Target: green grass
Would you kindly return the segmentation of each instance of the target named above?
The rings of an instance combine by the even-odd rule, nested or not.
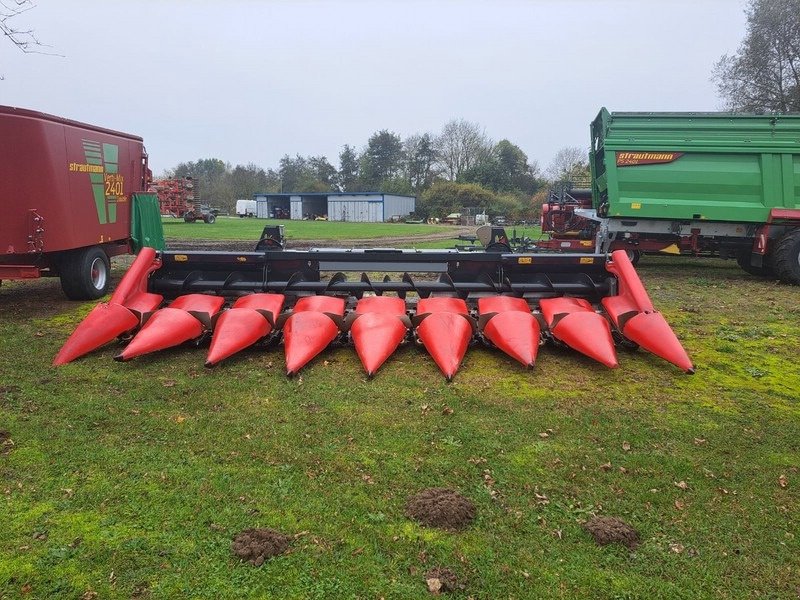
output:
[[[264,227],[268,225],[284,225],[287,239],[318,240],[360,239],[421,235],[428,235],[456,231],[456,227],[439,225],[392,223],[351,223],[345,222],[244,219],[232,217],[219,217],[212,226],[201,222],[186,223],[182,220],[171,218],[163,218],[164,232],[166,238],[175,239],[246,240],[258,240]]]
[[[689,376],[642,352],[620,351],[621,368],[610,371],[573,353],[545,346],[535,369],[527,372],[498,352],[472,347],[455,381],[447,385],[423,350],[406,345],[368,382],[352,348],[330,349],[293,380],[283,376],[281,348],[248,351],[212,370],[203,369],[203,349],[181,348],[124,364],[112,362],[112,346],[58,370],[49,365],[54,354],[91,305],[63,302],[53,280],[0,287],[0,421],[15,443],[0,452],[0,598],[79,598],[92,590],[101,598],[425,598],[423,573],[434,565],[451,566],[467,583],[462,598],[795,598],[799,585],[800,389],[798,289],[751,278],[727,261],[645,258],[638,267],[657,307],[664,312],[697,364],[697,375]],[[431,485],[457,488],[474,500],[478,510],[477,522],[459,534],[421,528],[402,516],[406,496]],[[298,536],[291,553],[256,568],[238,562],[230,552],[231,537],[242,528],[269,526]],[[596,547],[579,524],[594,513],[621,517],[639,529],[644,542],[633,554],[619,546]]]

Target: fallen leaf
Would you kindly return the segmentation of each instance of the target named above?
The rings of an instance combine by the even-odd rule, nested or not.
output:
[[[706,439],[700,438],[694,438],[694,444],[698,446],[706,443]]]
[[[619,469],[619,471],[623,474],[629,473],[628,472],[628,471],[624,466],[620,466]]]
[[[183,423],[186,419],[186,417],[182,415],[178,415],[175,417],[175,421],[178,423]]]
[[[629,442],[625,441],[622,444],[622,449],[625,451],[630,451],[631,449],[631,445]]]
[[[538,434],[540,438],[547,438],[549,437],[549,433],[545,432],[541,432]]]
[[[782,473],[778,479],[779,486],[782,488],[786,488],[788,485],[788,481],[786,475]]]
[[[612,469],[612,465],[611,462],[607,462],[609,463],[601,464],[599,468],[604,471],[608,471]]]
[[[684,481],[683,480],[679,482],[674,482],[674,486],[679,488],[680,489],[684,490],[688,489],[688,484]]]
[[[679,500],[675,500],[674,505],[677,510],[684,510],[685,506],[685,504],[683,501]]]
[[[442,587],[442,581],[438,578],[431,578],[426,580],[427,586],[429,592],[435,595],[439,595],[441,591]]]
[[[442,410],[442,414],[445,415],[451,415],[455,412],[454,411],[451,407],[447,406],[444,406]]]
[[[163,387],[173,387],[176,385],[176,381],[174,380],[164,380],[162,383]]]
[[[678,543],[671,543],[669,547],[670,551],[675,552],[673,553],[679,554],[683,552],[685,548],[682,544]]]
[[[324,360],[323,362],[323,366],[327,367],[328,365],[329,367],[330,363],[328,360]]]

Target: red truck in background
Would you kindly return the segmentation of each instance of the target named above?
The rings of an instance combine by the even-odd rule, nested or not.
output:
[[[44,276],[59,276],[64,293],[71,299],[95,299],[105,294],[108,288],[110,267],[109,257],[131,252],[132,194],[146,190],[149,177],[147,157],[142,138],[30,110],[0,106],[0,273],[0,279],[29,279]]]

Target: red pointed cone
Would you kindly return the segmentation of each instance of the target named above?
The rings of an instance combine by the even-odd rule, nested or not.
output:
[[[205,365],[209,367],[256,343],[270,333],[272,327],[266,317],[258,311],[250,308],[233,308],[224,312],[217,321],[211,342]]]
[[[470,324],[460,313],[446,312],[437,312],[429,315],[417,326],[416,330],[419,338],[438,366],[447,379],[451,380],[459,368],[468,347],[469,342],[472,336],[472,328]]]
[[[459,298],[445,297],[434,297],[419,300],[417,304],[417,315],[430,314],[417,326],[416,330],[419,338],[447,379],[451,380],[459,368],[465,354],[472,335],[472,327],[464,316],[468,314],[468,309],[465,301]]]
[[[674,364],[688,373],[694,373],[694,367],[685,350],[668,324],[660,313],[641,313],[630,318],[625,324],[622,333],[629,339],[638,344],[646,350]]]
[[[491,313],[498,313],[487,321],[482,332],[485,337],[501,350],[526,366],[533,366],[537,357],[541,332],[539,323],[531,313],[526,299],[507,296],[488,296],[479,298],[478,303],[479,315],[485,315]]]
[[[351,333],[357,353],[368,375],[372,376],[396,349],[405,337],[407,330],[406,326],[396,315],[376,312],[370,312],[359,316],[353,323]]]
[[[284,295],[278,294],[256,293],[238,298],[231,309],[223,313],[219,318],[216,323],[207,358],[205,365],[209,367],[252,345],[270,333],[273,328],[266,316],[261,311],[268,311],[274,318],[280,313],[285,299]]]
[[[286,360],[287,374],[291,375],[297,372],[331,343],[335,339],[339,332],[337,325],[325,313],[310,311],[294,312],[286,321],[283,328]]]
[[[169,307],[157,310],[120,354],[116,355],[115,360],[126,361],[141,355],[173,347],[190,340],[198,338],[203,333],[203,325],[199,320],[184,310]]]
[[[694,367],[684,348],[664,318],[654,307],[635,269],[624,251],[619,250],[612,253],[612,259],[606,266],[607,270],[617,276],[619,283],[619,295],[603,298],[602,304],[614,323],[624,336],[656,355],[674,364],[688,373],[694,373]]]
[[[118,304],[102,303],[95,306],[78,326],[65,343],[53,361],[53,365],[59,366],[67,363],[113,340],[117,337],[135,328],[139,323],[139,319],[133,312]]]
[[[358,301],[355,312],[360,316],[353,322],[351,333],[357,353],[370,378],[396,349],[405,337],[407,330],[406,324],[398,318],[406,314],[406,308],[405,301],[401,298],[386,296],[368,296]]]
[[[537,357],[541,333],[539,324],[535,317],[529,312],[523,312],[515,310],[498,313],[487,322],[482,333],[499,349],[526,366],[533,366]]]
[[[607,320],[595,312],[586,300],[575,298],[553,298],[540,300],[540,307],[550,330],[554,337],[574,349],[594,359],[611,368],[619,367],[610,326]]]

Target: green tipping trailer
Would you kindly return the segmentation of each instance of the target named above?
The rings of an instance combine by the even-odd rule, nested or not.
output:
[[[722,113],[650,113],[610,112],[603,108],[591,125],[591,190],[575,190],[578,194],[550,201],[543,209],[543,230],[552,236],[540,246],[551,249],[591,251],[627,250],[632,257],[648,252],[701,255],[707,254],[736,259],[743,269],[753,274],[776,277],[788,283],[800,284],[800,115],[765,115]]]
[[[590,156],[593,179],[593,203],[601,216],[753,223],[767,223],[772,209],[800,210],[800,115],[740,115],[721,113],[610,113],[603,108],[591,126],[592,144]]]

